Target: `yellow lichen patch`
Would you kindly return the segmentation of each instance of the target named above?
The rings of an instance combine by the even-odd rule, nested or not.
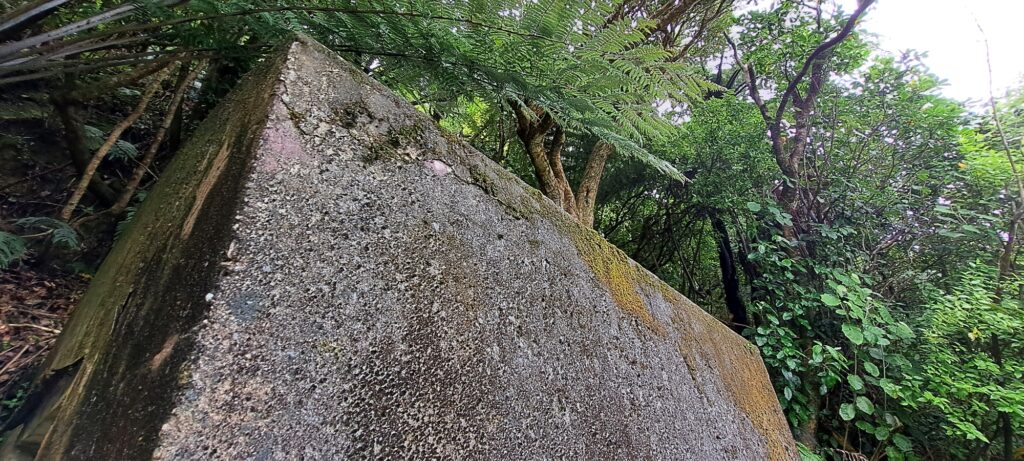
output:
[[[725,388],[737,408],[745,414],[766,443],[770,460],[792,460],[797,456],[782,434],[788,434],[789,429],[779,407],[766,371],[755,349],[746,347],[749,343],[725,328],[720,322],[687,301],[679,293],[672,292],[674,296],[666,296],[666,300],[674,305],[673,323],[680,332],[678,348],[688,362],[693,359],[688,355],[701,350],[705,359],[711,362],[713,367],[722,371],[719,375]]]
[[[570,224],[564,227],[576,227],[569,229],[565,229],[573,241],[581,257],[593,271],[609,291],[614,302],[624,311],[637,317],[644,324],[660,336],[664,336],[666,332],[665,327],[656,320],[648,308],[641,290],[647,280],[646,274],[621,251],[605,241],[601,237],[591,230]]]
[[[766,370],[756,350],[716,319],[673,289],[667,284],[629,259],[624,253],[607,242],[591,229],[585,228],[550,206],[541,206],[538,212],[572,240],[580,256],[607,288],[616,304],[624,311],[636,317],[659,336],[668,337],[667,327],[675,329],[678,351],[693,376],[699,375],[698,365],[703,362],[717,370],[724,388],[739,411],[746,415],[754,429],[763,437],[770,461],[798,459],[789,435],[790,431],[773,392]],[[672,309],[670,324],[659,321],[652,315],[646,300],[655,298],[659,295]]]

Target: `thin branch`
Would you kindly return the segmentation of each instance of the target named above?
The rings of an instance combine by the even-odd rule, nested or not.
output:
[[[150,83],[136,108],[121,122],[113,129],[103,145],[95,153],[83,172],[80,180],[70,198],[60,214],[60,220],[69,221],[73,212],[77,207],[100,163],[120,138],[121,134],[137,120],[141,117],[153,96],[159,88],[163,78],[162,72]]]
[[[867,9],[873,4],[875,0],[860,0],[857,8],[849,18],[842,29],[832,38],[819,45],[807,58],[796,75],[792,79],[780,99],[779,107],[777,108],[774,123],[778,126],[783,119],[788,101],[794,94],[798,86],[811,69],[814,64],[825,54],[841,43],[845,38],[851,34],[857,22]]]
[[[60,330],[46,327],[40,325],[30,324],[17,324],[9,323],[4,325],[8,327],[19,328],[32,328],[37,329],[51,333],[58,334],[61,332]]]
[[[1018,208],[1024,208],[1024,180],[1021,176],[1015,160],[1012,154],[1012,150],[1006,138],[1000,116],[997,109],[996,100],[994,94],[993,74],[989,43],[986,35],[980,24],[976,25],[982,34],[985,47],[988,76],[989,90],[989,104],[996,130],[1000,138],[1006,156],[1009,162],[1012,173],[1016,181],[1018,189],[1019,203]]]
[[[19,30],[14,28],[29,20],[35,20],[32,22],[37,22],[56,11],[59,7],[71,0],[37,0],[35,3],[27,4],[4,15],[0,20],[0,33],[12,30]]]
[[[0,192],[4,191],[14,186],[22,183],[45,175],[58,170],[71,166],[72,162],[69,161],[64,163],[31,175],[18,180],[16,180],[0,186]]]
[[[132,39],[120,40],[97,44],[90,42],[88,47],[71,47],[54,54],[21,59],[0,65],[0,75],[5,75],[21,71],[26,71],[46,68],[69,67],[86,63],[94,63],[114,61],[142,57],[150,57],[183,52],[182,50],[172,49],[148,51],[144,52],[119,54],[110,54],[100,57],[94,57],[74,59],[60,59],[70,55],[79,55],[83,53],[125,48],[121,45],[138,44],[142,46],[152,46],[151,43],[139,43],[143,38],[137,37]]]
[[[73,96],[80,101],[88,100],[98,96],[102,93],[133,84],[161,71],[168,65],[170,61],[161,59],[157,59],[152,62],[152,64],[140,66],[133,71],[129,73],[118,76],[108,80],[92,83],[87,86],[76,88]]]
[[[751,66],[743,62],[738,52],[737,46],[727,33],[723,36],[732,50],[734,58],[737,64],[746,74],[750,95],[766,123],[770,124],[771,120],[766,106],[762,98],[756,85],[756,76]]]
[[[200,53],[202,52],[176,52],[169,54],[157,59],[145,58],[127,59],[123,61],[115,61],[88,65],[84,65],[77,67],[64,68],[0,79],[0,86],[13,83],[25,81],[41,79],[49,77],[60,76],[71,73],[80,73],[88,71],[112,67],[137,65],[138,64],[150,64],[166,66],[166,65],[176,61],[182,60],[186,57]],[[215,55],[212,53],[204,53],[211,57]]]
[[[59,49],[81,41],[102,38],[124,33],[134,33],[194,22],[279,12],[288,12],[329,13],[357,15],[411,17],[429,20],[450,21],[503,32],[511,35],[563,44],[567,43],[539,34],[519,31],[478,21],[447,16],[413,12],[376,9],[361,9],[299,6],[286,6],[288,7],[259,8],[227,13],[222,13],[173,19],[159,22],[133,25],[106,30],[42,47],[29,54],[37,54],[54,48]],[[51,40],[68,36],[86,29],[82,29],[45,39],[29,41],[35,37],[0,47],[0,58],[5,58]],[[56,31],[46,34],[54,35]]]
[[[23,50],[40,45],[44,43],[91,29],[106,23],[132,15],[141,7],[138,3],[130,2],[113,8],[83,20],[66,25],[55,30],[32,36],[25,39],[0,46],[0,57],[7,57],[18,53]],[[180,0],[161,0],[160,6],[172,7],[187,2]]]
[[[26,345],[15,355],[16,356],[12,359],[0,369],[0,376],[15,364],[20,357],[29,349],[31,345]]]
[[[118,200],[110,209],[111,213],[115,215],[121,214],[126,208],[154,159],[177,113],[181,108],[184,95],[189,86],[198,76],[205,64],[201,62],[196,64],[190,72],[183,66],[182,70],[183,74],[168,105],[168,109],[160,126],[144,156],[141,161],[136,167],[124,190]]]

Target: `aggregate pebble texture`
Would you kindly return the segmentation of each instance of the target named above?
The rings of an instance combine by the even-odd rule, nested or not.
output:
[[[315,42],[300,37],[265,76],[274,85],[245,175],[237,187],[235,212],[226,218],[198,211],[184,214],[181,239],[219,219],[229,219],[231,230],[221,246],[209,290],[189,293],[203,314],[190,331],[155,334],[149,358],[137,362],[152,370],[167,368],[176,379],[168,405],[158,406],[133,429],[142,449],[126,448],[117,458],[261,460],[332,459],[606,459],[797,460],[792,437],[756,349],[589,230],[583,228],[538,193],[464,143],[445,137],[429,118]],[[111,444],[103,431],[72,431],[65,447],[90,446],[95,454]],[[95,395],[109,405],[133,405],[123,385]],[[65,411],[65,418],[91,420]],[[229,200],[223,194],[204,201]]]

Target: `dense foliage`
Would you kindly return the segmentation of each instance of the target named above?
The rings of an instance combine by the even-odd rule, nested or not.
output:
[[[829,2],[781,1],[740,8],[729,0],[585,0],[472,0],[168,1],[0,1],[6,12],[0,19],[0,163],[0,192],[9,195],[0,227],[0,270],[30,267],[85,271],[96,264],[189,131],[250,67],[293,32],[312,35],[404,96],[447,129],[517,174],[759,347],[803,454],[807,459],[1013,459],[1024,438],[1024,280],[1016,271],[1017,238],[1024,212],[1024,185],[1018,169],[1024,142],[1024,90],[971,107],[940,96],[941,82],[912,51],[896,56],[877,53],[857,22],[874,0],[860,0],[852,13]]]

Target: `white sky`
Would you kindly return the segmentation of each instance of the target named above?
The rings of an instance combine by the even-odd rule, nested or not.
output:
[[[862,26],[864,30],[877,34],[880,48],[895,53],[901,50],[912,49],[928,53],[925,61],[933,73],[949,82],[942,92],[947,96],[958,99],[988,99],[988,75],[983,38],[976,24],[983,26],[991,48],[994,87],[998,96],[1007,88],[1021,81],[1024,68],[1024,0],[878,0],[877,4],[869,10]],[[852,11],[856,1],[844,0],[845,11]]]

